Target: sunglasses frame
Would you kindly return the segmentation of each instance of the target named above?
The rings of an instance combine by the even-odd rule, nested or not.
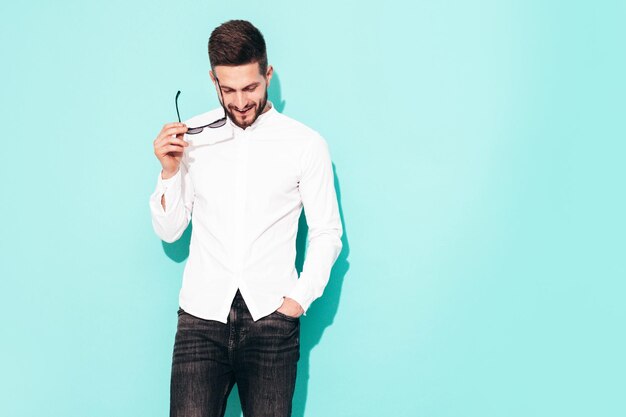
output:
[[[214,121],[206,125],[195,127],[189,127],[186,133],[190,135],[198,134],[202,132],[204,128],[217,128],[221,127],[225,125],[227,120],[226,115],[224,117]],[[180,96],[181,92],[179,89],[176,94],[175,100],[176,110],[179,122],[181,122],[178,105],[178,97]]]

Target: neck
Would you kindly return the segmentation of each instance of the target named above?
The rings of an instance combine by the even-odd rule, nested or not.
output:
[[[270,102],[268,101],[267,101],[263,110],[261,114],[265,113],[271,109],[272,107]]]

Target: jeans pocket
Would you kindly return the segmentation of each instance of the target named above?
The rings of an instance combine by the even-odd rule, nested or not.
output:
[[[290,321],[299,321],[299,317],[295,317],[287,315],[276,310],[273,314],[283,319]]]
[[[180,316],[182,314],[186,312],[179,306],[179,308],[177,312],[177,315]]]

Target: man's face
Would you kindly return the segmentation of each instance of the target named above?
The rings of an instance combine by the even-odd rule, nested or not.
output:
[[[238,126],[244,129],[252,124],[264,111],[267,100],[267,91],[273,70],[270,65],[265,76],[259,74],[259,64],[256,62],[248,64],[236,66],[216,66],[213,72],[209,72],[218,92],[218,96],[225,111],[231,120]]]

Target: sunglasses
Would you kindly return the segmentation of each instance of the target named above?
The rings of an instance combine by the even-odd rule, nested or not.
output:
[[[227,120],[226,115],[224,117],[206,125],[197,127],[189,127],[186,133],[191,135],[198,134],[202,132],[204,128],[217,128],[221,127],[225,125]],[[181,122],[178,106],[178,98],[181,93],[180,89],[176,95],[175,101],[177,114],[179,122]]]

